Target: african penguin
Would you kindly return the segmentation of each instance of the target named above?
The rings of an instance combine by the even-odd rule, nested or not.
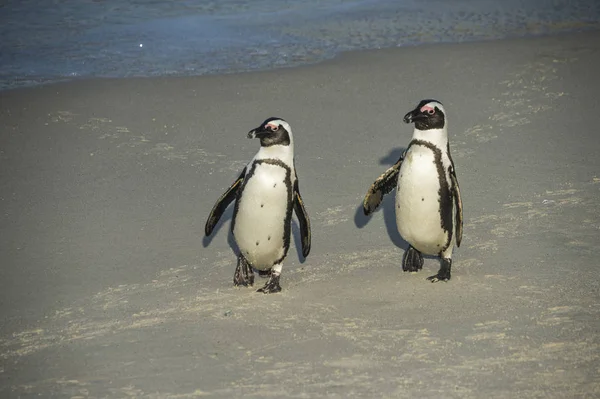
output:
[[[454,245],[461,246],[463,220],[461,196],[453,162],[450,153],[447,131],[446,114],[443,106],[439,101],[428,99],[420,102],[415,109],[404,115],[404,122],[415,124],[412,140],[398,161],[375,181],[368,191],[363,202],[364,214],[368,215],[375,211],[386,194],[396,187],[396,222],[399,233],[410,244],[402,260],[403,270],[413,272],[423,269],[423,254],[440,256],[441,266],[437,274],[427,278],[432,282],[447,281],[451,278],[452,253]]]
[[[254,270],[269,275],[269,281],[257,292],[272,293],[281,291],[279,280],[282,269],[282,263],[286,256],[290,245],[292,210],[296,213],[300,228],[303,257],[307,257],[310,251],[311,241],[310,222],[299,191],[297,175],[295,169],[292,131],[289,124],[282,119],[273,117],[266,120],[258,127],[248,133],[248,138],[259,138],[261,147],[258,152],[227,191],[219,198],[211,211],[205,226],[205,235],[209,236],[228,205],[236,199],[231,227],[235,241],[239,249],[238,260],[233,281],[235,286],[252,286],[254,282]]]

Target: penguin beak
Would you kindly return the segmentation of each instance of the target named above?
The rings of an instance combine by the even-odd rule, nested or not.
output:
[[[260,126],[259,127],[252,130],[248,133],[247,137],[251,139],[253,138],[257,138],[262,139],[271,136],[273,136],[276,130],[278,130],[278,127],[272,124],[268,123]]]
[[[405,123],[413,123],[417,121],[427,119],[427,115],[421,112],[419,108],[409,112],[405,115],[403,119]]]
[[[261,139],[266,137],[270,135],[272,132],[269,127],[261,127],[263,126],[253,129],[248,132],[247,137],[250,139],[257,138]]]

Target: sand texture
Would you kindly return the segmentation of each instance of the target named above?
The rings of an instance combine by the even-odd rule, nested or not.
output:
[[[5,398],[233,398],[589,398],[600,397],[600,121],[600,32],[540,38],[406,48],[350,53],[324,64],[265,72],[202,77],[79,81],[0,92],[0,397]],[[258,149],[258,141],[246,139],[246,133],[271,115],[285,118],[293,128],[300,189],[312,223],[312,252],[306,260],[299,258],[298,225],[293,224],[293,246],[283,267],[281,294],[265,295],[231,286],[235,263],[229,232],[231,207],[210,238],[204,239],[204,223],[212,206]],[[462,193],[465,219],[463,245],[455,251],[452,281],[433,284],[424,279],[440,267],[437,259],[427,258],[421,273],[402,273],[400,262],[406,246],[396,231],[392,195],[372,217],[363,217],[360,205],[369,185],[395,161],[410,139],[412,127],[402,123],[402,116],[424,98],[441,99],[447,111],[452,152]]]

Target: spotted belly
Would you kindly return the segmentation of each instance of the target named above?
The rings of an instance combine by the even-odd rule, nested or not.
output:
[[[443,229],[440,208],[440,181],[434,155],[429,149],[418,147],[411,147],[406,155],[399,172],[396,197],[396,219],[398,231],[407,242],[422,253],[436,256],[448,246],[448,232]]]
[[[268,270],[275,264],[282,261],[286,255],[289,247],[291,223],[292,201],[292,190],[290,178],[290,170],[278,165],[261,163],[254,166],[248,174],[236,205],[233,224],[233,235],[240,251],[247,261],[255,268],[261,270]]]

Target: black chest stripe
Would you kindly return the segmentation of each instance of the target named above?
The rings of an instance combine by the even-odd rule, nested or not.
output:
[[[421,145],[431,150],[434,155],[434,163],[436,167],[438,178],[439,190],[438,192],[439,196],[438,200],[440,205],[441,226],[443,230],[447,232],[447,240],[440,252],[440,254],[448,248],[452,241],[453,229],[453,203],[452,192],[449,183],[446,178],[446,172],[444,169],[442,161],[442,153],[440,149],[429,142],[420,140],[411,141],[407,150],[414,145]]]

